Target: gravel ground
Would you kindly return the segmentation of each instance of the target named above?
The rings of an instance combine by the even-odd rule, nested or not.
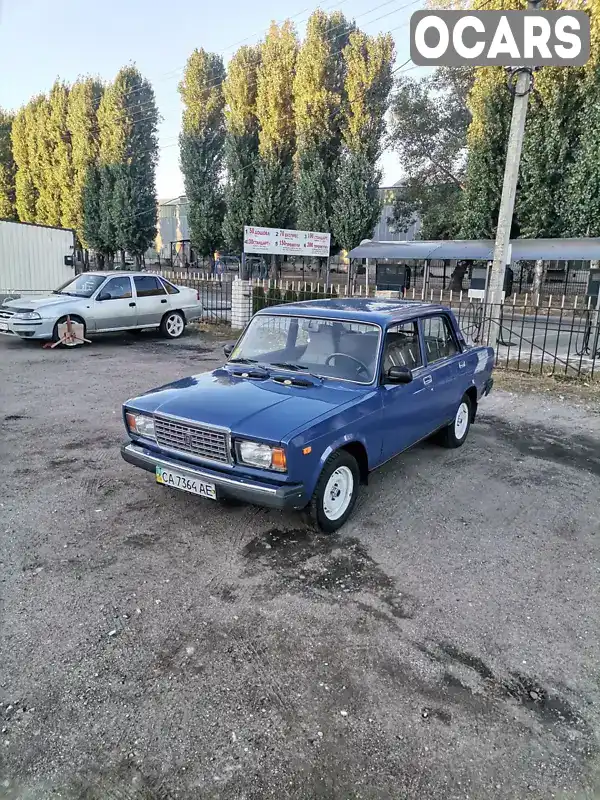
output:
[[[207,334],[190,334],[178,342],[107,337],[84,349],[47,351],[33,344],[0,338],[2,500],[0,510],[0,796],[3,800],[65,798],[104,800],[380,798],[398,800],[470,798],[596,798],[600,796],[600,511],[600,417],[584,402],[577,407],[552,396],[495,392],[486,400],[465,448],[450,452],[426,443],[375,473],[350,522],[333,538],[312,533],[296,516],[250,507],[228,509],[155,485],[151,476],[121,461],[121,402],[149,388],[213,366],[219,359],[219,343]]]

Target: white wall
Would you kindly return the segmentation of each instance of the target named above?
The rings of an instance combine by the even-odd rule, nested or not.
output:
[[[0,292],[28,290],[42,291],[54,289],[64,283],[75,274],[73,267],[65,266],[64,256],[74,256],[74,231],[0,220]]]

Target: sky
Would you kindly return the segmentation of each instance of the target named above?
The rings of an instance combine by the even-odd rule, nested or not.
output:
[[[57,77],[70,82],[87,73],[110,81],[124,64],[133,63],[153,84],[161,120],[159,131],[160,158],[157,173],[157,192],[160,199],[174,198],[184,193],[177,142],[182,110],[177,89],[187,57],[197,47],[221,53],[226,63],[240,44],[252,44],[262,39],[271,21],[291,18],[302,37],[308,16],[317,6],[327,11],[341,10],[368,34],[390,31],[396,40],[396,64],[401,66],[409,57],[409,16],[422,5],[422,0],[325,0],[313,4],[308,0],[230,0],[223,2],[200,0],[107,0],[0,0],[0,108],[17,109],[37,93],[48,91]],[[402,171],[397,156],[387,151],[382,158],[383,185],[391,185],[401,177]],[[413,69],[408,74],[417,76],[423,70]],[[411,70],[409,62],[403,70]]]

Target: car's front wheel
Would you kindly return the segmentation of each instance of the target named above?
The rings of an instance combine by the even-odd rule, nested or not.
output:
[[[347,520],[352,512],[358,496],[360,478],[359,467],[354,457],[348,452],[341,450],[331,455],[326,461],[316,486],[310,503],[307,509],[311,519],[323,532],[332,533],[338,530]]]
[[[59,325],[66,324],[68,317],[64,316],[58,319],[54,327],[51,341],[55,343],[59,342],[60,338],[59,329]],[[80,317],[72,315],[69,315],[71,323],[75,323],[83,325],[83,333],[82,335],[85,340],[86,337],[86,328],[84,320]],[[76,342],[62,341],[60,346],[75,346]]]
[[[472,401],[466,393],[461,400],[453,420],[440,434],[439,440],[442,445],[448,448],[457,448],[464,444],[470,428],[472,416]]]
[[[183,335],[186,326],[186,322],[181,312],[177,311],[166,313],[161,321],[160,330],[161,334],[166,338],[172,339],[176,339]]]

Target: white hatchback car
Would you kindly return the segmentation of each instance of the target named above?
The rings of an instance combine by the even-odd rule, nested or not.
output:
[[[58,326],[68,318],[84,325],[84,336],[107,332],[124,331],[138,332],[147,329],[159,329],[165,338],[176,339],[182,335],[187,323],[202,316],[202,307],[199,294],[195,289],[176,285],[159,275],[143,272],[112,272],[83,272],[48,296],[7,300],[0,308],[0,332],[15,334],[24,339],[37,339],[58,341]]]

